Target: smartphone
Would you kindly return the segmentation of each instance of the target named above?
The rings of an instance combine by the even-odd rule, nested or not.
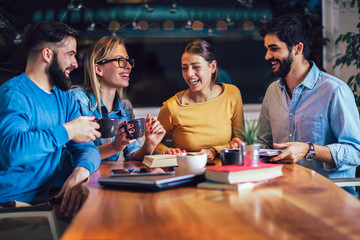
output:
[[[148,169],[144,168],[135,168],[131,169],[113,169],[110,174],[110,177],[116,177],[135,176],[149,176],[168,175],[172,175],[176,172],[172,171],[166,172],[163,170],[159,168]]]
[[[260,156],[265,157],[273,157],[278,155],[285,150],[277,149],[260,149],[259,154]]]

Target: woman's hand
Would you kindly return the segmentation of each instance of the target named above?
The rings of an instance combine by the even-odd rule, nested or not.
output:
[[[148,114],[146,118],[145,127],[146,125],[145,138],[146,138],[144,144],[155,147],[161,142],[164,137],[166,133],[165,129],[163,127],[157,119],[156,117],[152,117],[152,119],[150,114]]]
[[[166,150],[161,153],[164,154],[179,155],[187,152],[185,151],[187,150],[182,150],[178,148],[170,148]]]
[[[208,158],[208,159],[213,160],[214,160],[217,155],[217,153],[215,149],[213,148],[204,148],[206,149],[201,149],[200,152],[204,154],[207,154]]]
[[[125,137],[127,136],[123,126],[127,124],[127,121],[124,121],[120,123],[119,122],[118,131],[115,136],[115,138],[113,142],[111,142],[112,148],[117,152],[123,151],[127,145],[136,141],[136,139],[129,140]],[[134,126],[131,123],[129,126],[130,129],[129,132],[132,133],[135,131],[132,127]]]
[[[230,148],[239,148],[242,142],[243,144],[243,141],[242,141],[238,138],[235,137],[235,139],[234,137],[230,143]]]

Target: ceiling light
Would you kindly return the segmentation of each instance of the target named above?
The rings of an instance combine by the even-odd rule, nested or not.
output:
[[[169,9],[170,13],[176,13],[177,9],[177,4],[174,2],[171,6],[170,11]]]
[[[185,25],[184,28],[188,30],[192,29],[192,24],[191,20],[188,20]]]
[[[148,13],[149,13],[153,12],[153,8],[151,7],[146,3],[145,2],[144,7]]]

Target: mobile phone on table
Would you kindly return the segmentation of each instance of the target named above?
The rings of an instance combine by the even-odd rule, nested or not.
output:
[[[146,169],[148,168],[133,168],[131,169],[113,169],[110,174],[110,177],[117,177],[136,176],[151,176],[168,175],[172,175],[176,172],[172,171],[166,172],[160,168]]]

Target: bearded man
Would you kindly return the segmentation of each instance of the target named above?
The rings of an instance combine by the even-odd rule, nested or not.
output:
[[[71,95],[67,91],[71,85],[70,72],[78,67],[76,57],[76,39],[79,33],[63,23],[42,21],[35,24],[28,31],[24,41],[25,46],[28,52],[25,72],[9,80],[0,87],[0,94],[2,101],[0,108],[0,206],[14,200],[31,204],[36,204],[49,201],[55,198],[63,199],[61,209],[65,210],[76,211],[80,200],[77,196],[76,186],[87,180],[90,174],[96,170],[100,163],[100,156],[97,147],[91,142],[101,135],[97,130],[100,125],[94,121],[94,117],[87,117],[81,116],[78,105]],[[74,158],[74,170],[63,184],[61,190],[54,196],[50,191],[59,172],[61,151],[64,143],[73,154]]]
[[[265,58],[271,64],[273,76],[281,79],[272,83],[267,90],[263,101],[259,119],[260,130],[259,136],[263,143],[263,147],[285,149],[282,153],[269,160],[284,163],[297,163],[313,170],[331,179],[338,178],[354,178],[356,168],[360,163],[360,127],[359,114],[355,102],[354,95],[346,83],[320,70],[310,58],[312,38],[310,22],[306,19],[306,15],[296,14],[289,14],[275,18],[261,27],[260,33],[264,40],[264,45],[267,50]],[[346,189],[353,195],[357,195],[354,186]],[[236,146],[239,141],[234,138],[231,144]]]

